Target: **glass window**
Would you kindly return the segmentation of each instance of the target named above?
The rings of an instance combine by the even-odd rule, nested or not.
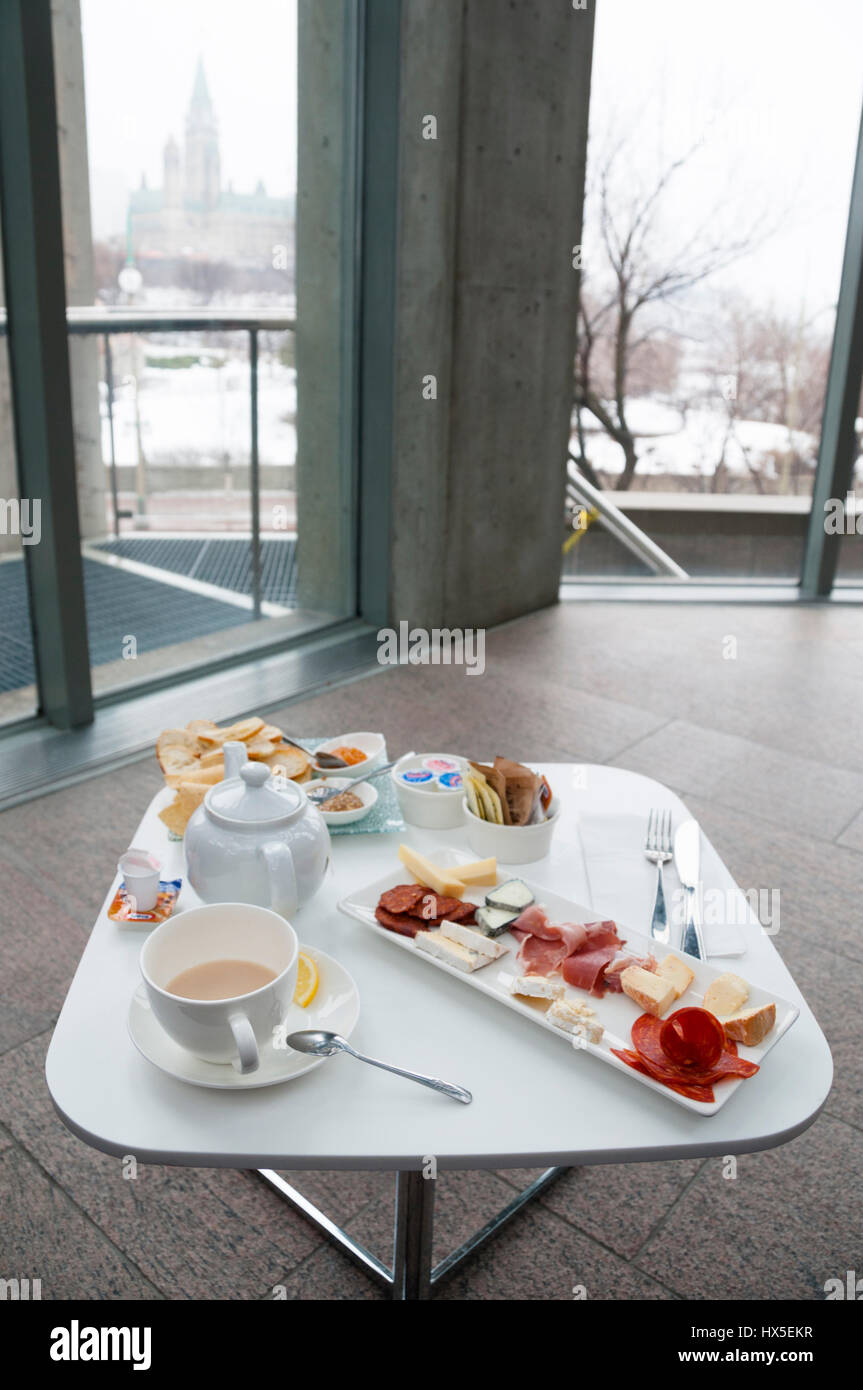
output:
[[[863,8],[846,0],[813,11],[800,0],[731,0],[717,12],[682,0],[621,0],[597,10],[591,101],[579,348],[576,362],[570,468],[575,484],[582,473],[692,577],[797,583],[811,500],[863,89],[858,55],[863,47]],[[634,575],[644,564],[606,535],[598,521],[564,551],[564,578]]]
[[[38,542],[41,525],[41,502],[37,499],[21,499],[17,476],[7,340],[5,335],[0,338],[0,725],[33,715],[38,706],[25,556],[27,546]],[[0,305],[5,302],[2,297],[2,272],[0,272]]]
[[[57,7],[55,49],[78,485],[92,675],[96,695],[285,640],[354,611],[352,532],[337,546],[309,503],[305,541],[309,554],[329,550],[328,565],[343,581],[325,594],[298,578],[298,538],[304,526],[297,458],[297,176],[301,125],[323,118],[342,125],[344,68],[322,113],[298,111],[298,21],[296,0],[249,0],[240,8],[226,0],[152,0],[143,11],[136,0],[81,0],[79,28],[74,5]],[[344,463],[329,501],[335,516],[352,506],[350,467]],[[331,164],[329,197],[339,207],[351,184],[340,162]],[[321,18],[318,38],[336,50],[345,40]],[[313,396],[316,371],[332,372],[335,363],[313,364],[304,383]],[[314,67],[322,55],[308,47],[299,59]],[[332,270],[334,281],[352,259],[347,253]],[[347,400],[335,398],[334,413],[349,409]]]

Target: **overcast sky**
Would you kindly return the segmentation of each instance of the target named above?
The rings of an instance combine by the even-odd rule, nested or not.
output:
[[[758,252],[726,273],[724,280],[796,313],[803,298],[807,314],[833,302],[837,290],[863,86],[863,0],[619,0],[598,0],[591,131],[598,141],[609,127],[631,132],[626,173],[635,183],[704,134],[705,147],[669,192],[665,206],[669,229],[684,229],[718,206],[729,235],[757,214],[778,228]],[[127,195],[144,170],[152,187],[161,185],[161,153],[167,135],[181,137],[197,59],[202,56],[220,127],[223,177],[239,191],[252,189],[259,177],[278,196],[294,189],[296,176],[296,0],[82,0],[94,230],[98,236],[123,230]]]
[[[236,191],[251,191],[260,177],[272,195],[283,195],[296,189],[296,0],[129,0],[81,0],[94,235],[99,236],[123,230],[129,189],[137,187],[143,170],[151,187],[162,186],[162,149],[170,133],[181,142],[198,56],[202,57],[219,125],[223,183],[232,180]]]
[[[624,176],[634,184],[649,186],[653,174],[703,135],[705,144],[665,195],[664,225],[670,245],[716,210],[716,227],[729,237],[746,230],[756,218],[775,229],[758,251],[725,272],[719,285],[733,286],[793,313],[813,314],[836,299],[863,93],[863,3],[859,0],[725,0],[598,0],[592,89],[591,138],[598,145],[610,128],[617,137],[630,130]]]

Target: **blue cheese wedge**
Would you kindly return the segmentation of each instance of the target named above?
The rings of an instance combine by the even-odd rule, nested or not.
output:
[[[414,940],[417,948],[465,973],[469,973],[489,963],[491,958],[486,955],[482,956],[458,943],[443,936],[439,930],[418,932]]]
[[[497,959],[508,953],[509,948],[497,941],[460,922],[446,920],[441,923],[440,932],[443,937],[492,960]]]
[[[501,885],[486,895],[485,902],[488,907],[499,908],[512,911],[518,914],[534,902],[534,897],[527,885],[521,880],[513,879]]]
[[[513,995],[540,999],[557,1000],[563,995],[565,986],[561,978],[537,976],[522,976],[509,979],[509,989]]]
[[[493,937],[500,935],[513,923],[520,914],[513,910],[484,906],[477,909],[475,914],[477,925],[486,936]]]
[[[559,998],[554,1002],[545,1015],[546,1019],[565,1032],[591,1043],[598,1043],[603,1035],[603,1027],[599,1022],[594,1010],[582,1003]]]

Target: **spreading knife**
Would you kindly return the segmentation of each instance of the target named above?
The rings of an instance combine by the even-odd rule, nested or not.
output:
[[[684,952],[703,960],[706,956],[699,917],[700,861],[700,830],[696,820],[690,819],[682,823],[676,832],[674,844],[674,863],[685,892],[686,908],[685,924],[681,946]]]

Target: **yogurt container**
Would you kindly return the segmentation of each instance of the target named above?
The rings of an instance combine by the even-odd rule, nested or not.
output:
[[[456,828],[463,824],[462,801],[464,794],[463,780],[467,766],[466,760],[455,755],[439,753],[425,754],[408,753],[398,760],[390,775],[403,817],[410,824],[429,829],[443,829]]]
[[[427,769],[437,778],[460,771],[459,764],[455,759],[437,755],[423,758],[423,768]]]

